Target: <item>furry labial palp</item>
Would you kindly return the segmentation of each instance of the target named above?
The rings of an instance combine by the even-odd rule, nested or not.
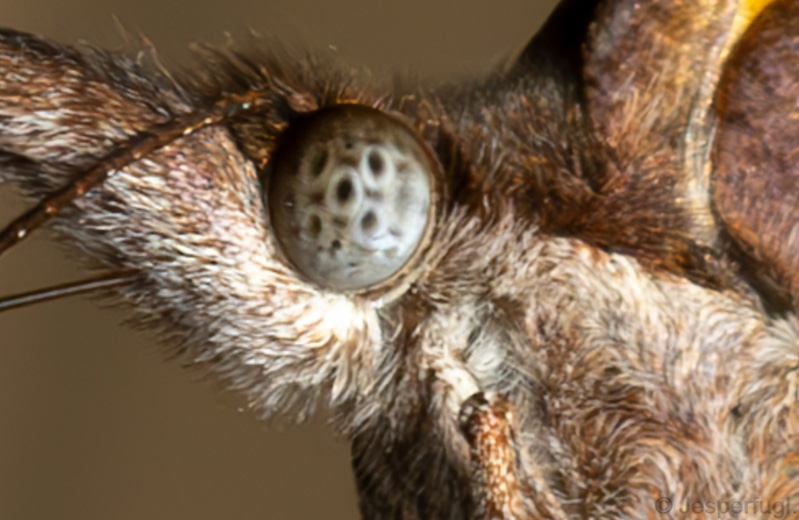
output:
[[[799,502],[799,344],[796,314],[794,189],[798,161],[791,146],[796,124],[799,8],[795,2],[650,2],[566,0],[514,64],[485,78],[441,87],[386,87],[314,62],[285,60],[268,53],[206,52],[204,67],[190,74],[169,74],[113,53],[68,47],[14,31],[0,33],[0,146],[4,178],[42,205],[6,233],[9,246],[50,212],[54,229],[111,272],[136,272],[137,278],[108,296],[128,303],[133,322],[163,334],[164,342],[244,395],[257,414],[305,419],[320,405],[329,411],[333,428],[350,441],[364,518],[644,518],[664,515],[662,498],[674,503],[760,500],[764,504]],[[391,268],[373,274],[359,260],[388,254],[398,242],[408,247]],[[416,175],[387,194],[371,187],[390,161],[393,173]],[[426,201],[410,219],[385,200],[408,187],[405,201]],[[353,120],[317,132],[300,130],[333,110]],[[395,131],[355,133],[379,118]],[[413,230],[407,243],[390,232]]]

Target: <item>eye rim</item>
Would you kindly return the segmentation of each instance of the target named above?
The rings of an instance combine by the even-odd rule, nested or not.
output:
[[[261,193],[265,206],[267,221],[278,257],[302,281],[321,291],[346,296],[358,296],[368,300],[383,303],[393,301],[405,293],[419,276],[425,261],[430,258],[435,236],[440,227],[445,197],[443,168],[436,154],[422,136],[424,132],[416,129],[406,114],[390,110],[385,110],[354,102],[340,102],[324,106],[298,116],[276,137],[271,156],[261,175]],[[382,280],[362,287],[344,289],[325,285],[304,272],[286,251],[287,247],[275,224],[274,205],[271,200],[274,183],[282,168],[289,167],[303,156],[301,152],[312,140],[308,135],[314,133],[314,125],[325,123],[327,119],[338,119],[343,115],[353,117],[365,117],[381,119],[413,142],[421,153],[418,159],[423,163],[430,189],[425,225],[413,251],[405,262],[391,274]]]

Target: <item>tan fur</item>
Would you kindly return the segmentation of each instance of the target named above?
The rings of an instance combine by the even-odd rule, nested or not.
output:
[[[502,511],[484,518],[661,518],[657,498],[669,498],[676,507],[695,500],[799,500],[799,329],[794,312],[772,317],[722,249],[707,250],[695,244],[692,224],[675,198],[681,186],[672,153],[654,130],[684,123],[685,113],[668,108],[674,99],[647,97],[643,137],[632,156],[618,157],[587,122],[574,83],[558,80],[561,69],[521,67],[497,79],[430,93],[421,89],[384,94],[380,87],[352,87],[355,78],[335,75],[307,64],[292,66],[265,56],[216,55],[220,62],[176,85],[156,69],[143,69],[125,58],[92,50],[78,51],[8,31],[0,34],[0,153],[8,166],[0,174],[32,197],[42,197],[140,131],[204,108],[221,93],[252,88],[266,89],[272,97],[263,109],[186,136],[116,173],[65,211],[53,225],[98,266],[139,272],[138,280],[115,295],[129,305],[135,324],[156,330],[165,342],[245,394],[258,414],[304,419],[319,405],[332,411],[333,426],[351,440],[364,518],[456,519]],[[353,101],[401,114],[434,151],[446,176],[446,192],[429,253],[399,295],[339,294],[310,285],[282,261],[264,206],[260,177],[280,133],[296,116],[320,106]],[[462,408],[474,393],[500,397],[510,414],[484,415],[474,437],[464,436]],[[479,502],[506,495],[480,492],[503,471],[510,471],[508,509]],[[475,455],[487,440],[497,439],[499,467]],[[670,182],[643,189],[653,178]]]

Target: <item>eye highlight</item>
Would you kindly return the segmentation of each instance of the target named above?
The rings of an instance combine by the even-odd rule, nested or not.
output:
[[[273,229],[285,257],[302,276],[325,288],[343,291],[358,291],[372,288],[398,276],[421,249],[431,228],[435,206],[435,178],[436,164],[431,154],[410,128],[400,121],[375,109],[357,105],[341,105],[320,110],[308,116],[287,131],[274,156],[267,187],[267,198]]]

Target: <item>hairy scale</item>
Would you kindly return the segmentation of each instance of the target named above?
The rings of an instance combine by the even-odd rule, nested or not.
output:
[[[276,55],[208,51],[202,71],[172,79],[157,66],[92,49],[77,50],[6,30],[0,34],[0,71],[0,107],[0,151],[10,164],[0,174],[35,199],[43,198],[132,138],[168,122],[209,111],[222,97],[261,91],[259,106],[174,140],[127,165],[65,209],[51,225],[104,268],[139,273],[134,283],[108,292],[129,303],[136,324],[156,330],[165,343],[244,393],[258,414],[306,419],[318,405],[331,410],[333,427],[350,440],[365,518],[646,518],[656,514],[654,497],[779,500],[799,494],[796,446],[799,433],[799,332],[794,312],[771,313],[728,249],[718,245],[720,231],[701,180],[681,178],[683,149],[672,142],[693,116],[672,106],[682,96],[702,96],[705,84],[595,106],[620,113],[597,124],[568,68],[536,58],[535,43],[519,65],[493,78],[438,88],[376,86],[312,62],[295,62]],[[324,107],[356,103],[399,116],[435,154],[443,176],[443,190],[429,247],[402,277],[401,288],[384,293],[338,292],[308,281],[286,262],[268,216],[262,187],[283,132],[301,117]],[[616,87],[613,77],[596,77],[591,96]],[[648,115],[632,122],[625,114]]]

